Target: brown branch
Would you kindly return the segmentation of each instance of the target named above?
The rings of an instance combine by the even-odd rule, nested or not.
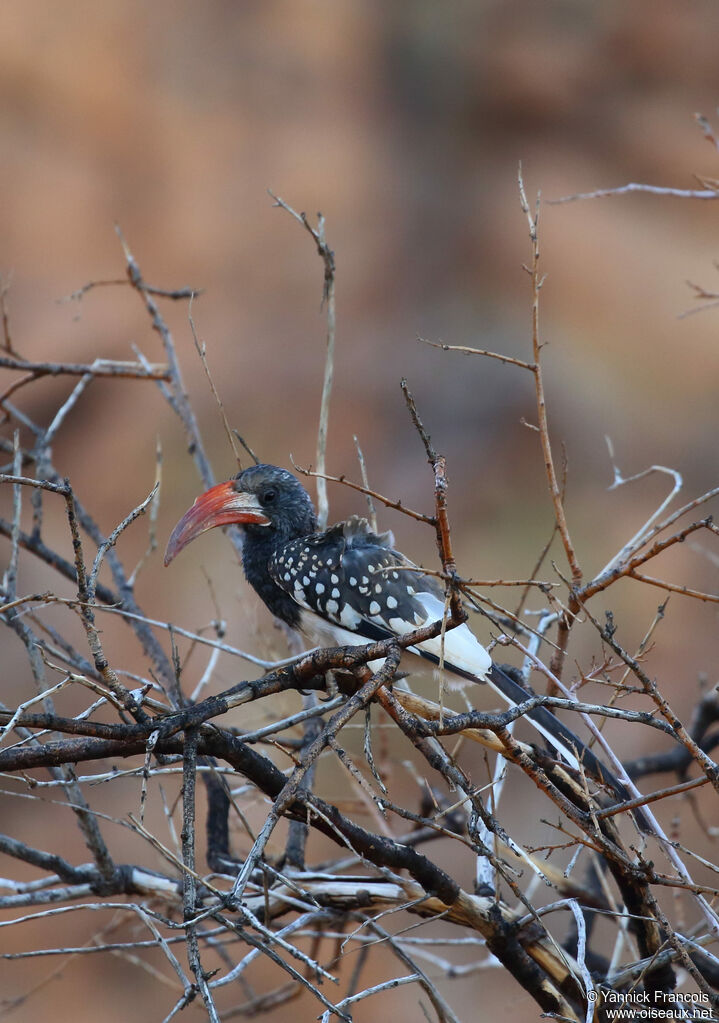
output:
[[[182,422],[187,438],[188,448],[194,460],[203,484],[209,488],[214,482],[214,476],[205,451],[195,414],[190,404],[184,383],[172,335],[160,312],[156,302],[152,299],[152,291],[144,280],[138,264],[118,227],[115,228],[122,245],[125,256],[128,280],[141,298],[150,318],[152,327],[161,339],[167,360],[169,382],[166,386],[163,381],[159,382],[163,395]]]
[[[315,478],[321,475],[323,479],[341,484],[376,500],[388,507],[398,511],[416,520],[435,526],[435,518],[412,510],[403,504],[401,500],[391,500],[378,492],[349,480],[344,475],[336,476],[318,472],[299,466],[292,458],[292,466],[302,475]]]
[[[532,341],[534,357],[534,371],[539,428],[546,472],[555,512],[555,517],[575,585],[580,582],[582,575],[568,530],[562,499],[562,491],[559,485],[552,454],[548,428],[540,356],[543,345],[540,341],[539,324],[539,295],[543,282],[539,269],[539,242],[538,238],[539,198],[533,214],[530,209],[524,188],[522,173],[520,165],[518,178],[521,206],[528,220],[532,255],[530,270],[532,285]]]
[[[636,580],[663,589],[670,592],[674,592],[697,599],[704,602],[719,603],[719,595],[706,593],[681,585],[675,584],[630,570],[627,575]]]
[[[362,480],[362,485],[368,490],[369,484],[364,456],[357,437],[355,434],[353,438],[358,458]],[[379,532],[377,523],[376,510],[372,498],[368,493],[367,498],[368,514],[371,530],[376,533]]]
[[[574,588],[578,587],[582,579],[582,573],[570,535],[565,515],[562,491],[556,474],[549,435],[540,356],[542,346],[539,330],[539,296],[543,281],[539,268],[539,242],[538,238],[539,196],[533,213],[530,208],[526,193],[520,164],[518,175],[520,203],[528,221],[532,256],[531,263],[528,269],[532,284],[532,341],[534,357],[533,369],[538,417],[538,428],[543,453],[545,469],[554,510],[556,523],[570,568]],[[569,613],[560,616],[557,639],[557,647],[550,666],[553,673],[557,678],[561,677],[570,631],[576,611],[570,596]]]
[[[0,356],[0,368],[27,372],[32,378],[37,379],[46,376],[58,376],[62,375],[77,376],[89,375],[98,377],[145,380],[160,380],[167,381],[171,378],[168,367],[160,364],[150,364],[147,368],[138,363],[104,359],[97,359],[92,363],[34,362],[13,357]]]
[[[582,609],[598,631],[602,638],[627,665],[641,683],[644,691],[654,702],[680,742],[684,745],[693,761],[699,766],[713,786],[719,791],[719,766],[707,756],[685,728],[659,690],[658,686],[643,670],[637,660],[630,655],[614,638],[613,631],[606,627],[602,627],[583,604]]]
[[[448,595],[451,614],[449,620],[454,623],[461,623],[467,620],[467,613],[462,605],[458,583],[456,563],[452,547],[447,502],[448,484],[445,458],[436,452],[420,418],[413,395],[409,390],[405,378],[400,383],[406,404],[415,427],[423,443],[428,461],[432,468],[434,476],[435,510],[434,522],[437,546],[443,572],[448,577]]]
[[[576,597],[578,601],[584,602],[605,589],[618,579],[624,576],[633,574],[635,569],[644,564],[675,544],[683,542],[688,536],[700,529],[708,529],[712,523],[712,515],[706,518],[695,522],[665,540],[656,541],[650,549],[641,554],[637,554],[625,561],[619,563],[616,567],[592,580],[578,590]]]
[[[196,729],[187,729],[184,735],[183,768],[183,819],[181,836],[182,842],[183,872],[183,919],[185,927],[188,961],[194,975],[211,1023],[220,1023],[213,997],[207,983],[208,978],[201,963],[197,926],[194,919],[197,912],[197,888],[195,854],[195,797],[198,735]]]
[[[656,802],[668,797],[680,794],[706,785],[710,779],[706,777],[701,777],[673,786],[669,786],[661,790],[645,795],[596,811],[596,816],[600,818],[614,816],[636,808]]]
[[[8,306],[8,296],[11,284],[11,275],[8,275],[7,279],[0,278],[0,318],[2,322],[2,328],[3,346],[12,358],[19,358],[14,349],[10,327],[10,322]]]
[[[195,347],[204,369],[209,385],[218,408],[224,429],[237,464],[241,467],[241,460],[235,442],[235,437],[228,421],[224,405],[215,384],[208,364],[206,346],[204,342],[200,342],[191,312],[193,298],[190,298],[190,311],[188,317]]]
[[[422,343],[439,349],[445,351],[458,352],[470,355],[478,355],[496,359],[504,363],[513,365],[535,372],[536,368],[535,364],[517,358],[511,357],[492,351],[463,346],[450,345],[443,342],[435,342],[426,338],[418,337],[417,340]]]
[[[317,506],[319,528],[325,529],[328,519],[328,502],[325,473],[329,410],[333,381],[336,326],[335,281],[336,277],[335,254],[328,244],[325,235],[324,218],[321,213],[317,213],[317,228],[312,226],[304,212],[299,213],[268,189],[268,191],[276,206],[291,214],[306,230],[314,240],[318,254],[323,261],[324,271],[322,302],[327,306],[327,325],[326,354],[317,441]]]
[[[84,295],[97,288],[120,286],[127,287],[129,282],[126,277],[118,279],[94,280],[88,282],[60,300],[62,302],[75,302],[80,303]],[[185,300],[201,294],[203,290],[189,287],[174,289],[164,289],[144,284],[142,286],[149,294],[159,297],[175,300]]]

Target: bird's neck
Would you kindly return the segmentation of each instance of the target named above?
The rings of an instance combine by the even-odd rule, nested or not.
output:
[[[301,613],[300,608],[290,595],[276,585],[269,574],[268,567],[271,559],[289,538],[264,528],[261,533],[259,527],[245,529],[242,555],[244,572],[247,580],[272,614],[291,627],[299,628]]]

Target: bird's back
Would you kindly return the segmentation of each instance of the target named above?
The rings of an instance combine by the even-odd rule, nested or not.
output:
[[[322,622],[335,626],[334,642],[365,642],[400,635],[442,619],[446,615],[443,589],[437,579],[425,573],[394,548],[392,533],[374,534],[364,518],[353,517],[320,533],[289,542],[281,547],[270,561],[269,570],[273,580],[299,604],[323,621],[313,623],[313,633],[325,641],[330,637]],[[441,658],[450,670],[454,667],[481,681],[491,665],[491,658],[465,624],[420,645],[418,652],[436,662]]]

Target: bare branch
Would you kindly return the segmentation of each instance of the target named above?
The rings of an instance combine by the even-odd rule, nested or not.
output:
[[[336,325],[335,290],[335,255],[328,245],[325,237],[324,218],[321,213],[317,213],[317,228],[312,227],[305,213],[298,213],[283,200],[268,190],[274,204],[288,212],[304,227],[314,240],[318,254],[324,263],[324,273],[322,301],[327,307],[327,328],[326,355],[319,421],[317,447],[317,513],[319,528],[325,529],[328,519],[328,500],[325,478],[327,437],[328,433],[329,410],[334,371],[334,357]]]
[[[582,200],[637,193],[646,193],[658,196],[691,199],[711,200],[719,198],[719,188],[709,188],[698,190],[680,189],[662,186],[655,186],[634,182],[613,188],[597,190],[592,192],[578,193],[551,200],[544,200],[549,205],[557,205]]]

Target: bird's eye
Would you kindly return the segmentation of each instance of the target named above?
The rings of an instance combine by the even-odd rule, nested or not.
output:
[[[276,498],[276,491],[273,489],[268,489],[263,492],[261,499],[263,505],[270,504],[274,502]]]

